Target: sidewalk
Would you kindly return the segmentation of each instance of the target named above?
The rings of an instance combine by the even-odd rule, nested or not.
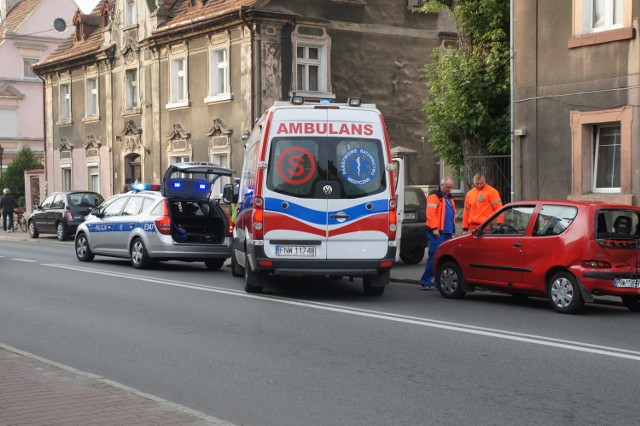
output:
[[[232,424],[141,392],[98,376],[73,369],[5,345],[0,344],[0,425],[43,425],[131,425],[187,425],[191,426],[218,425],[232,426]],[[391,281],[417,284],[424,268],[424,261],[417,265],[406,265],[400,262],[391,269]],[[40,242],[53,242],[58,244],[73,245],[73,241],[59,242],[54,235],[41,236],[37,239],[32,239],[25,232],[5,233],[0,230],[0,239]]]
[[[0,419],[0,425],[133,425],[186,425],[193,426],[216,425],[233,426],[229,423],[143,393],[95,375],[81,372],[4,345],[0,344]]]

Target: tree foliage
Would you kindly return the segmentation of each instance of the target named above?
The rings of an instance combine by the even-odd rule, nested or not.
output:
[[[504,0],[425,0],[421,12],[434,12],[447,9],[457,25],[460,45],[457,49],[435,49],[433,62],[425,66],[430,94],[424,102],[423,112],[427,115],[429,140],[436,154],[452,166],[463,166],[465,156],[507,153],[510,145],[509,22],[509,2]]]
[[[44,168],[42,164],[34,155],[31,149],[27,146],[23,146],[16,156],[3,173],[0,182],[0,188],[9,188],[12,194],[22,206],[24,203],[25,189],[24,180],[24,170],[40,169]]]

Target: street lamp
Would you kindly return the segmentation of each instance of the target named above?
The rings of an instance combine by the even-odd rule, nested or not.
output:
[[[0,178],[2,177],[3,167],[3,157],[4,149],[1,144],[0,147]]]

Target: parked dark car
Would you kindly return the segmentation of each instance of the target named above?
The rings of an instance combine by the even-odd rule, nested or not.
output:
[[[400,247],[400,259],[406,264],[417,264],[423,259],[428,242],[426,232],[426,196],[423,190],[420,186],[406,186],[404,194],[404,218],[402,224]]]
[[[56,192],[51,194],[40,204],[34,206],[33,211],[28,220],[28,230],[31,238],[36,238],[41,234],[56,234],[59,240],[63,241],[75,234],[77,227],[93,209],[102,203],[104,199],[99,193],[84,191],[72,191],[70,192]]]

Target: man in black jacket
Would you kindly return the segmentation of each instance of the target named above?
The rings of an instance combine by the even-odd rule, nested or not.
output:
[[[15,198],[10,194],[10,190],[6,187],[3,191],[3,195],[0,199],[0,209],[2,213],[2,218],[3,228],[4,232],[13,232],[13,222],[14,210],[17,206]],[[8,219],[8,227],[7,224],[7,217]]]

